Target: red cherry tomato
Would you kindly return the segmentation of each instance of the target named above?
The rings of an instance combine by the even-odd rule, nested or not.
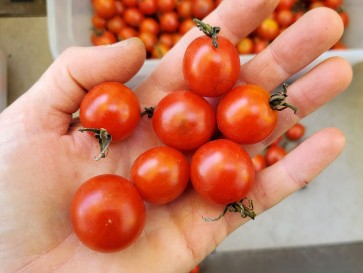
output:
[[[295,4],[296,0],[280,0],[278,6],[276,8],[277,11],[286,10],[291,10]]]
[[[192,7],[191,13],[192,11],[192,16],[199,19],[202,19],[208,15],[214,8],[214,1],[212,0],[196,0],[192,1]]]
[[[120,250],[125,248],[132,244],[140,235],[145,225],[146,213],[143,201],[133,184],[123,177],[110,174],[106,174],[91,178],[81,185],[75,194],[71,206],[71,216],[73,228],[79,240],[91,249],[102,252],[111,252]]]
[[[297,123],[285,132],[285,136],[290,140],[292,141],[296,141],[300,139],[304,136],[305,132],[305,126],[300,123]]]
[[[80,108],[80,120],[83,127],[87,128],[106,129],[108,133],[112,136],[112,141],[116,141],[123,140],[131,134],[137,126],[141,116],[141,112],[138,99],[136,95],[129,88],[122,84],[117,82],[104,82],[94,87],[86,94],[81,103]]]
[[[110,31],[106,30],[102,30],[104,31],[94,31],[92,34],[91,40],[93,45],[98,46],[103,45],[107,45],[112,44],[117,42],[116,36]]]
[[[142,1],[138,1],[138,7],[141,13],[142,13],[145,15],[151,15],[156,14],[156,13],[158,10],[157,4],[157,0],[140,0]]]
[[[115,3],[115,0],[93,0],[93,6],[95,13],[102,17],[106,19],[108,19],[112,17],[116,14],[117,11]]]
[[[270,146],[266,149],[265,158],[267,166],[269,166],[277,162],[283,158],[287,153],[287,152],[283,147],[276,145],[272,145],[274,146]]]
[[[225,139],[218,139],[207,143],[200,147],[194,154],[191,161],[190,174],[192,183],[195,190],[204,199],[218,204],[225,205],[235,202],[237,202],[246,197],[253,184],[255,175],[255,170],[251,158],[240,145],[232,141]]]
[[[270,135],[276,126],[278,113],[270,107],[269,102],[270,94],[264,89],[256,85],[248,84],[236,87],[226,94],[221,100],[217,109],[217,123],[220,130],[225,137],[242,144],[251,144],[260,142]]]
[[[267,164],[266,165],[266,161],[264,155],[260,154],[258,154],[253,157],[252,156],[252,161],[256,172],[261,170],[265,168]]]
[[[108,30],[116,34],[127,25],[126,24],[124,20],[120,15],[116,15],[107,21],[107,26]]]
[[[159,146],[148,150],[143,153],[136,159],[131,168],[131,180],[135,185],[143,199],[148,202],[160,205],[168,203],[174,200],[184,192],[189,180],[189,164],[185,156],[177,150],[166,146]]]
[[[324,2],[325,6],[329,7],[333,9],[337,9],[336,10],[342,6],[343,4],[343,0],[324,0]]]
[[[123,15],[124,19],[124,20],[128,25],[136,28],[140,27],[142,20],[143,22],[144,16],[140,11],[140,10],[135,7],[136,8],[129,8],[125,10]]]
[[[240,70],[240,60],[238,52],[235,46],[227,39],[219,35],[217,40],[218,44],[217,49],[212,43],[212,39],[207,36],[201,36],[192,41],[186,50],[183,61],[183,74],[188,87],[193,91],[201,96],[212,97],[217,97],[229,91],[235,84],[238,78]]]
[[[178,29],[180,24],[178,16],[176,12],[172,11],[170,12],[168,12],[161,14],[160,19],[159,17],[160,29],[163,31],[171,33],[177,32]]]
[[[157,0],[157,2],[158,10],[162,13],[170,12],[173,11],[176,6],[176,0]]]
[[[210,104],[203,98],[190,91],[174,91],[169,94],[160,101],[155,110],[153,115],[152,122],[153,127],[156,134],[163,143],[179,150],[192,150],[197,148],[209,140],[214,132],[215,128],[215,114]]]

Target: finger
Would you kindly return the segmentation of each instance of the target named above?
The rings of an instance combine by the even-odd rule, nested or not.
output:
[[[254,209],[257,215],[279,203],[284,199],[305,186],[321,173],[326,167],[336,159],[343,149],[345,144],[345,138],[340,130],[333,128],[327,128],[313,135],[293,150],[281,160],[275,164],[259,172],[256,177],[255,185],[251,192],[250,198],[254,201]],[[232,215],[228,215],[228,221],[229,225],[228,230],[229,234],[241,224],[241,219]]]
[[[252,1],[236,0],[224,0],[211,14],[203,20],[209,24],[221,27],[221,34],[236,44],[240,38],[245,36],[254,30],[262,20],[272,13],[278,2],[277,0],[256,0]],[[146,80],[139,87],[137,91],[143,103],[150,105],[155,104],[164,96],[166,92],[178,89],[185,88],[182,70],[182,62],[184,53],[186,48],[192,40],[198,36],[204,35],[196,28],[194,28],[186,34],[181,39],[169,52],[166,56],[164,56],[160,63]]]
[[[94,86],[104,81],[111,81],[126,82],[139,70],[145,59],[145,50],[141,40],[134,38],[109,46],[104,46],[84,48],[74,47],[67,49],[50,67],[36,84],[31,89],[26,96],[26,100],[30,101],[37,110],[36,112],[38,123],[44,129],[55,129],[63,133],[67,132],[71,116],[78,108],[85,92]]]
[[[351,82],[353,74],[351,66],[346,60],[339,57],[332,57],[322,62],[291,84],[288,88],[288,102],[298,108],[298,110],[296,114],[288,108],[280,112],[278,122],[275,130],[269,137],[259,144],[243,146],[251,155],[255,154],[263,149],[271,143],[293,125],[300,119],[305,117],[313,112],[325,104],[345,90]]]
[[[340,38],[344,29],[342,22],[338,14],[334,10],[327,8],[317,8],[308,12],[294,24],[283,32],[262,52],[241,67],[240,78],[242,82],[257,84],[269,90],[273,90],[277,86],[302,69],[335,44]]]

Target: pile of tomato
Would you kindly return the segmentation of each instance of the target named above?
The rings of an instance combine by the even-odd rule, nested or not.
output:
[[[144,42],[148,58],[160,58],[166,54],[174,45],[188,30],[194,26],[192,18],[202,19],[206,16],[218,6],[222,0],[92,0],[92,5],[94,12],[92,19],[93,30],[91,38],[92,44],[96,45],[111,44],[132,37],[138,37]],[[331,8],[337,11],[340,15],[346,28],[348,26],[349,20],[348,14],[344,9],[343,0],[280,0],[279,4],[273,13],[267,18],[249,35],[240,41],[236,46],[239,54],[252,54],[260,52],[284,30],[297,20],[307,11],[314,8],[323,6]],[[346,47],[340,40],[332,49],[345,49]]]
[[[133,134],[141,119],[149,119],[155,136],[160,140],[160,145],[149,149],[140,154],[131,165],[129,178],[113,174],[102,174],[91,178],[83,183],[75,193],[71,207],[71,217],[74,230],[80,241],[90,248],[102,252],[116,251],[126,248],[136,240],[143,230],[147,219],[145,203],[160,206],[168,204],[181,196],[190,182],[196,193],[208,203],[222,205],[226,209],[216,218],[205,218],[204,221],[217,221],[228,212],[238,213],[242,217],[254,218],[253,202],[247,197],[254,184],[256,171],[251,157],[243,148],[243,144],[253,144],[262,141],[271,135],[277,125],[278,111],[290,108],[294,113],[298,109],[287,102],[287,85],[283,84],[281,89],[271,95],[263,87],[251,84],[236,85],[241,68],[239,55],[235,46],[227,39],[219,35],[220,28],[209,25],[198,19],[192,21],[203,33],[189,44],[184,54],[182,69],[185,81],[188,88],[184,90],[172,90],[157,104],[141,110],[137,95],[126,86],[117,82],[103,82],[89,90],[81,102],[79,114],[82,127],[81,132],[86,132],[95,137],[100,145],[100,151],[95,160],[101,160],[111,152],[110,143],[123,141]]]

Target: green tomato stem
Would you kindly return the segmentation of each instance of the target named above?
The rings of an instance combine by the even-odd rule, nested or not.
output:
[[[193,21],[200,30],[206,35],[212,39],[212,43],[215,48],[218,48],[217,37],[217,36],[220,31],[220,27],[214,27],[208,24],[207,24],[200,20],[196,18],[194,18]]]

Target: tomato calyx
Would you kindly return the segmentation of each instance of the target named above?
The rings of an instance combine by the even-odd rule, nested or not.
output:
[[[90,132],[94,133],[94,137],[98,140],[100,147],[100,153],[96,156],[93,158],[97,161],[102,158],[104,158],[106,157],[108,153],[108,149],[110,144],[112,140],[112,136],[111,135],[106,129],[102,128],[98,129],[96,128],[82,128],[78,130],[81,132]]]
[[[227,212],[238,213],[240,214],[242,218],[250,217],[253,221],[254,220],[256,216],[256,214],[253,210],[253,203],[252,199],[244,198],[240,200],[241,201],[231,203],[226,206],[224,210],[218,217],[214,218],[207,218],[203,217],[203,220],[207,222],[220,220]],[[246,206],[245,201],[249,202]]]
[[[155,110],[155,107],[151,107],[153,106],[149,107],[145,107],[143,112],[141,112],[141,116],[143,117],[143,116],[147,115],[148,118],[152,118]]]
[[[293,110],[295,115],[298,109],[297,107],[286,102],[287,94],[287,90],[288,84],[284,83],[282,86],[282,90],[271,95],[269,99],[269,103],[271,108],[274,110],[281,111],[287,108],[289,108]]]
[[[200,30],[206,35],[212,39],[212,43],[215,48],[218,48],[217,37],[220,31],[220,27],[214,27],[208,24],[207,24],[200,20],[196,18],[194,18],[193,21]]]

